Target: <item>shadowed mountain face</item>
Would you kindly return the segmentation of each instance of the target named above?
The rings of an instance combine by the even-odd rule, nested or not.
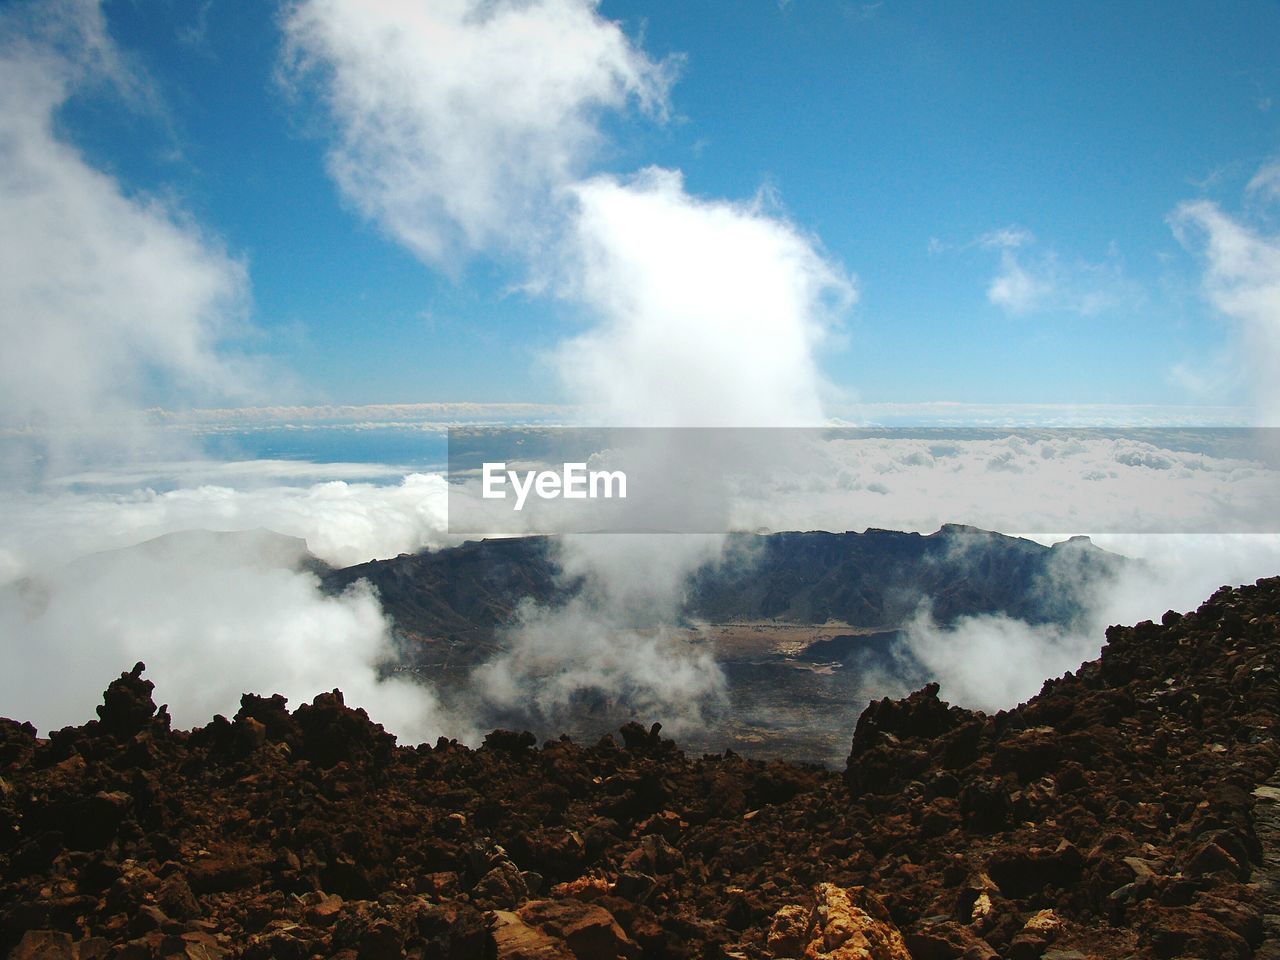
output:
[[[999,613],[1034,623],[1071,621],[1080,613],[1074,599],[1047,581],[1068,576],[1087,582],[1115,576],[1124,560],[1093,546],[1086,538],[1075,538],[1050,548],[1034,542],[957,525],[948,525],[931,535],[871,529],[863,533],[793,532],[763,536],[739,535],[731,538],[727,561],[716,568],[703,568],[691,584],[689,614],[713,622],[742,619],[771,619],[800,624],[817,624],[832,620],[858,627],[895,627],[912,616],[923,599],[931,604],[935,619],[948,624],[960,616]]]
[[[568,599],[576,584],[560,584],[550,538],[532,537],[469,542],[454,548],[376,561],[332,571],[321,579],[326,590],[336,594],[362,578],[377,588],[383,605],[404,635],[421,639],[478,640],[481,650],[489,648],[496,628],[513,622],[517,605],[526,597],[538,603],[561,603]]]
[[[1115,576],[1126,561],[1077,537],[1049,548],[1031,541],[948,524],[931,536],[874,529],[861,533],[805,532],[731,535],[722,562],[699,570],[690,582],[683,614],[688,620],[714,623],[772,621],[803,626],[836,621],[857,628],[894,629],[915,613],[922,600],[931,604],[935,619],[947,624],[962,616],[998,612],[1033,623],[1071,623],[1080,613],[1074,592],[1060,589],[1065,576],[1084,588]],[[486,649],[502,627],[514,624],[521,600],[553,605],[565,602],[582,584],[560,578],[554,539],[534,537],[469,542],[459,547],[353,566],[329,573],[322,579],[327,590],[338,592],[362,577],[373,583],[402,634],[423,639],[476,640]]]
[[[739,534],[729,537],[720,560],[694,573],[674,628],[682,643],[709,652],[725,678],[724,700],[704,705],[698,728],[680,733],[692,749],[729,746],[761,756],[783,756],[832,763],[841,755],[844,732],[868,700],[934,679],[903,641],[902,629],[923,606],[943,625],[965,616],[1000,614],[1033,624],[1081,625],[1083,599],[1117,575],[1126,561],[1078,538],[1054,546],[950,524],[930,536],[901,532]],[[637,715],[636,709],[614,690],[584,689],[549,715],[521,702],[495,711],[484,696],[473,696],[472,670],[508,650],[527,601],[547,608],[563,605],[585,588],[583,582],[560,575],[557,541],[549,537],[474,541],[455,548],[363,564],[325,574],[323,586],[335,594],[361,578],[374,584],[400,638],[403,661],[400,666],[434,682],[448,704],[481,726],[527,727],[546,737],[563,731],[591,740]]]

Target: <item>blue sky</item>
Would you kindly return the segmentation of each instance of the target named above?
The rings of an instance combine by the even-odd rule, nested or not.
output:
[[[855,279],[857,295],[838,332],[816,348],[820,371],[848,397],[891,402],[942,400],[990,403],[1225,403],[1245,400],[1247,388],[1230,355],[1241,329],[1205,291],[1206,255],[1195,237],[1180,239],[1169,220],[1182,203],[1204,200],[1264,237],[1274,233],[1276,205],[1246,187],[1280,150],[1280,7],[1273,3],[815,3],[606,2],[598,15],[618,22],[634,46],[674,74],[665,118],[631,107],[600,116],[601,135],[578,172],[625,175],[651,165],[683,171],[685,191],[695,197],[741,201],[757,196]],[[254,402],[558,401],[565,391],[546,353],[591,322],[582,305],[530,285],[529,258],[489,247],[426,263],[340,190],[325,165],[335,134],[314,75],[282,72],[282,9],[269,3],[106,2],[106,30],[148,92],[131,100],[101,84],[86,84],[57,114],[57,133],[132,198],[158,197],[247,268],[249,332],[233,343],[237,351],[269,359],[270,374]],[[181,406],[184,396],[169,383],[143,399]]]

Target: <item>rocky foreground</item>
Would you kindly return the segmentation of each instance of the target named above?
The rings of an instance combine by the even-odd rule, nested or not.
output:
[[[404,748],[334,691],[290,712],[282,698],[245,695],[237,717],[188,732],[172,730],[139,666],[110,684],[97,720],[38,740],[30,725],[0,720],[0,947],[14,957],[450,958],[789,957],[892,960],[949,958],[1270,957],[1274,855],[1271,844],[1280,711],[1280,582],[1279,578],[1217,593],[1194,613],[1109,631],[1101,659],[1046,685],[1030,703],[992,717],[945,705],[932,685],[904,700],[873,703],[858,722],[844,773],[722,754],[690,759],[657,733],[633,724],[592,746],[561,740],[535,747],[531,735],[497,731],[475,750],[450,742]]]

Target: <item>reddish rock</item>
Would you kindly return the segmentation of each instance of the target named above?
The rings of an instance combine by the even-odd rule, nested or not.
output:
[[[0,952],[43,950],[80,957],[239,956],[251,960],[401,956],[475,960],[504,956],[744,957],[848,955],[859,928],[870,949],[894,951],[893,929],[916,960],[933,957],[1072,958],[1246,957],[1262,943],[1273,854],[1262,828],[1280,791],[1269,788],[1280,754],[1280,579],[1218,593],[1197,612],[1109,632],[1104,657],[1052,682],[1024,706],[991,716],[947,706],[936,687],[871,706],[857,725],[846,770],[839,773],[726,753],[689,759],[654,726],[635,724],[590,746],[557,739],[538,747],[522,734],[494,733],[478,751],[447,740],[405,748],[335,691],[290,712],[284,697],[245,695],[237,715],[189,732],[172,730],[138,668],[111,682],[97,720],[38,739],[29,725],[0,720]]]

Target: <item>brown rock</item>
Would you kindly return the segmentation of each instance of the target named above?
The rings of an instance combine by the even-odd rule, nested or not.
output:
[[[552,936],[537,927],[529,925],[512,912],[499,910],[494,912],[495,920],[493,935],[498,960],[574,960],[574,955],[560,938]]]
[[[624,870],[657,875],[669,873],[684,866],[684,859],[681,853],[659,834],[649,834],[643,837],[638,847],[625,857],[622,864]]]
[[[175,872],[163,880],[155,894],[157,902],[167,915],[179,920],[190,920],[203,914],[201,908],[185,878],[181,873]]]
[[[1215,960],[1243,959],[1252,956],[1252,951],[1245,940],[1208,915],[1198,911],[1174,908],[1161,910],[1159,914],[1145,926],[1140,943],[1145,943],[1157,958],[1194,957],[1211,957]]]
[[[213,852],[208,856],[197,860],[187,868],[187,878],[191,889],[200,894],[239,890],[253,885],[260,881],[265,872],[264,865],[249,858],[246,851],[237,847],[228,847]]]
[[[155,685],[152,681],[140,679],[146,665],[138,661],[130,672],[122,673],[119,678],[111,682],[103,697],[104,703],[96,708],[103,730],[123,740],[132,737],[142,730],[156,712],[156,706],[150,694]]]
[[[344,902],[341,896],[334,894],[313,893],[308,895],[316,899],[306,907],[305,918],[310,924],[322,926],[332,923],[341,911]]]
[[[528,888],[519,868],[509,860],[501,860],[480,879],[473,891],[475,897],[503,909],[514,909],[528,897]]]
[[[1199,876],[1224,871],[1245,880],[1249,872],[1247,863],[1243,864],[1223,848],[1220,844],[1213,840],[1208,840],[1193,850],[1184,867],[1184,872],[1190,876]]]
[[[810,960],[913,960],[901,935],[882,903],[864,887],[842,888],[834,884],[820,883],[814,887],[814,903],[804,924],[804,933],[800,936],[800,906],[792,905],[776,912],[770,934],[770,947],[775,956],[795,955]],[[799,940],[803,950],[796,950]]]
[[[774,914],[766,940],[766,945],[774,957],[798,957],[808,944],[810,919],[813,913],[812,909],[796,904],[790,904],[782,907]]]
[[[22,939],[9,955],[10,960],[76,960],[76,953],[71,936],[64,932],[45,930],[29,930],[24,934]]]
[[[1032,915],[1019,933],[1014,936],[1007,951],[1009,960],[1038,960],[1062,930],[1062,921],[1052,910],[1044,909]]]
[[[914,960],[999,960],[999,955],[988,942],[971,929],[953,921],[947,920],[935,920],[924,923],[903,937]]]
[[[369,925],[361,934],[359,940],[358,960],[398,960],[402,957],[404,944],[404,934],[392,923],[386,920],[379,920]]]
[[[640,957],[640,950],[621,928],[611,913],[597,905],[574,900],[542,900],[528,902],[516,914],[521,920],[564,942],[577,960],[611,960]]]

